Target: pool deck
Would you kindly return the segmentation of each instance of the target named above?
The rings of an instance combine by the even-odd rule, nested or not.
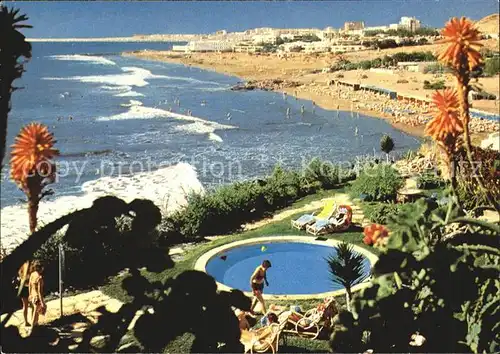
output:
[[[236,241],[210,250],[198,259],[195,264],[194,269],[199,271],[206,272],[206,266],[211,259],[218,256],[231,249],[246,245],[270,243],[275,242],[291,242],[304,243],[323,246],[327,245],[333,247],[339,245],[342,241],[330,239],[322,241],[309,236],[289,236],[272,236],[246,239],[241,241]],[[336,291],[312,294],[295,294],[280,295],[264,294],[263,297],[266,300],[290,300],[313,299],[322,299],[328,296],[337,296],[345,294],[345,289],[334,290]],[[363,255],[369,260],[372,267],[377,261],[379,257],[367,250],[355,245],[352,245],[355,251]],[[354,286],[352,289],[353,292],[361,290],[369,285],[368,279],[363,282]],[[230,291],[232,288],[217,281],[218,290],[223,291]],[[248,296],[253,296],[252,292],[243,292]]]

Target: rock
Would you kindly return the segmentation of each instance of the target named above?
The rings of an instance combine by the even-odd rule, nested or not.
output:
[[[277,79],[272,79],[268,80],[260,80],[262,81],[251,80],[245,83],[239,83],[230,89],[234,91],[243,90],[253,90],[258,89],[266,91],[279,90],[286,88],[296,87],[301,85],[299,83],[292,81],[283,80]]]

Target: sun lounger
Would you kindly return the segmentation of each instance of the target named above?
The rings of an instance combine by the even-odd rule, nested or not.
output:
[[[304,314],[302,314],[292,311],[290,313],[287,320],[287,325],[283,331],[285,333],[295,334],[299,336],[314,339],[316,339],[324,329],[330,329],[332,323],[332,319],[338,312],[338,305],[333,297],[328,297],[315,308],[311,309]]]
[[[274,323],[255,331],[245,331],[242,333],[241,342],[245,348],[245,353],[263,353],[269,351],[273,353],[277,353],[279,345],[279,338],[282,331],[286,322],[282,324]]]
[[[327,199],[322,211],[319,214],[315,215],[315,213],[309,214],[305,214],[295,220],[291,220],[291,226],[300,230],[304,229],[308,225],[312,224],[318,220],[327,219],[331,217],[337,210],[337,206],[334,199]]]
[[[346,205],[342,205],[338,207],[336,215],[328,219],[324,220],[319,220],[312,224],[306,226],[306,231],[311,234],[316,235],[325,234],[334,232],[343,231],[349,228],[351,224],[352,220],[352,210],[350,206]]]

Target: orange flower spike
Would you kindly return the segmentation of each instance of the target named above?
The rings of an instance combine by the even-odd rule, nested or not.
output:
[[[16,138],[15,142],[12,146],[11,171],[11,178],[18,184],[23,185],[30,174],[41,171],[34,171],[41,162],[53,165],[52,159],[59,154],[58,150],[54,149],[55,140],[52,134],[48,131],[47,127],[38,123],[31,123],[24,127]],[[55,171],[52,167],[50,170]]]
[[[442,92],[436,91],[433,95],[433,101],[435,108],[434,117],[427,125],[425,129],[425,134],[432,137],[435,141],[444,141],[448,135],[457,136],[463,132],[463,122],[458,118],[459,114],[459,104],[458,97],[455,91],[450,89],[446,89]]]
[[[375,224],[371,224],[373,225],[366,226],[364,230],[364,233],[365,237],[363,238],[363,242],[368,245],[378,244],[381,240],[385,239],[388,235],[388,230],[383,225]]]
[[[464,56],[467,61],[469,70],[472,70],[481,63],[481,55],[477,49],[483,45],[479,42],[481,38],[479,30],[476,29],[472,21],[463,17],[461,19],[453,18],[447,23],[441,33],[444,38],[440,43],[445,43],[449,45],[439,54],[438,59],[446,64],[450,64],[456,69],[458,69]]]

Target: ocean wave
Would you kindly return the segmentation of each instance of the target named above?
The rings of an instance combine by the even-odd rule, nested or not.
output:
[[[170,76],[164,76],[162,77],[168,80],[183,81],[192,83],[197,84],[205,84],[217,86],[222,86],[222,84],[217,82],[212,81],[208,81],[200,80],[188,77]]]
[[[138,106],[142,106],[144,104],[140,101],[134,100],[130,100],[129,103],[125,103],[121,104],[121,106],[126,107]]]
[[[63,157],[77,157],[94,156],[105,155],[109,154],[113,152],[113,150],[109,149],[104,149],[102,150],[86,151],[71,153],[61,153],[60,156]]]
[[[194,89],[207,92],[212,92],[225,91],[229,90],[229,87],[223,86],[225,87],[196,87],[192,88]]]
[[[65,77],[45,77],[41,79],[46,80],[71,81],[77,81],[85,83],[97,83],[109,86],[131,86],[142,87],[149,84],[145,79],[159,79],[166,78],[166,76],[152,74],[149,70],[137,67],[122,67],[121,69],[124,73],[120,74],[100,75],[81,76]]]
[[[237,127],[231,125],[227,125],[197,117],[175,113],[165,110],[157,108],[143,106],[142,102],[134,100],[130,100],[128,104],[122,104],[122,106],[126,106],[130,109],[125,112],[110,116],[97,118],[97,121],[112,121],[117,120],[140,119],[167,118],[171,118],[192,123],[189,124],[181,125],[174,128],[176,131],[194,134],[208,134],[210,140],[218,141],[221,142],[222,140],[219,136],[215,136],[214,132],[217,130],[236,129]]]
[[[95,199],[107,195],[112,195],[129,202],[136,198],[142,198],[151,200],[165,213],[170,213],[187,204],[186,195],[191,192],[204,193],[204,188],[198,178],[196,169],[188,163],[179,163],[172,166],[165,167],[151,172],[141,172],[126,176],[114,177],[104,177],[84,183],[80,188],[85,194],[77,196],[61,196],[53,200],[41,201],[38,213],[39,225],[46,224],[68,213],[80,209],[90,207]],[[1,245],[10,251],[29,236],[26,203],[1,208],[1,232],[2,236]]]
[[[100,88],[105,90],[112,91],[128,91],[132,90],[132,86],[114,86],[102,85],[104,86],[100,86]]]
[[[214,133],[209,133],[208,138],[213,141],[222,143],[223,141],[223,139],[218,135]]]
[[[116,97],[144,97],[144,94],[131,90],[132,91],[129,91],[121,93],[114,95]]]
[[[136,91],[132,90],[132,86],[112,86],[104,85],[99,87],[104,90],[114,92],[119,92],[113,96],[118,97],[144,97],[145,95]]]
[[[130,106],[129,111],[110,116],[97,118],[97,121],[111,121],[115,120],[138,119],[142,119],[159,118],[163,117],[168,118],[173,118],[179,120],[199,123],[211,126],[217,129],[234,129],[238,127],[223,124],[207,120],[197,117],[176,113],[158,108],[148,107],[142,105],[142,102],[134,100],[130,100],[128,106]]]
[[[116,63],[110,60],[100,56],[82,55],[75,54],[73,55],[55,55],[49,56],[47,57],[55,60],[68,61],[79,61],[88,62],[93,64],[106,65],[116,65]]]

